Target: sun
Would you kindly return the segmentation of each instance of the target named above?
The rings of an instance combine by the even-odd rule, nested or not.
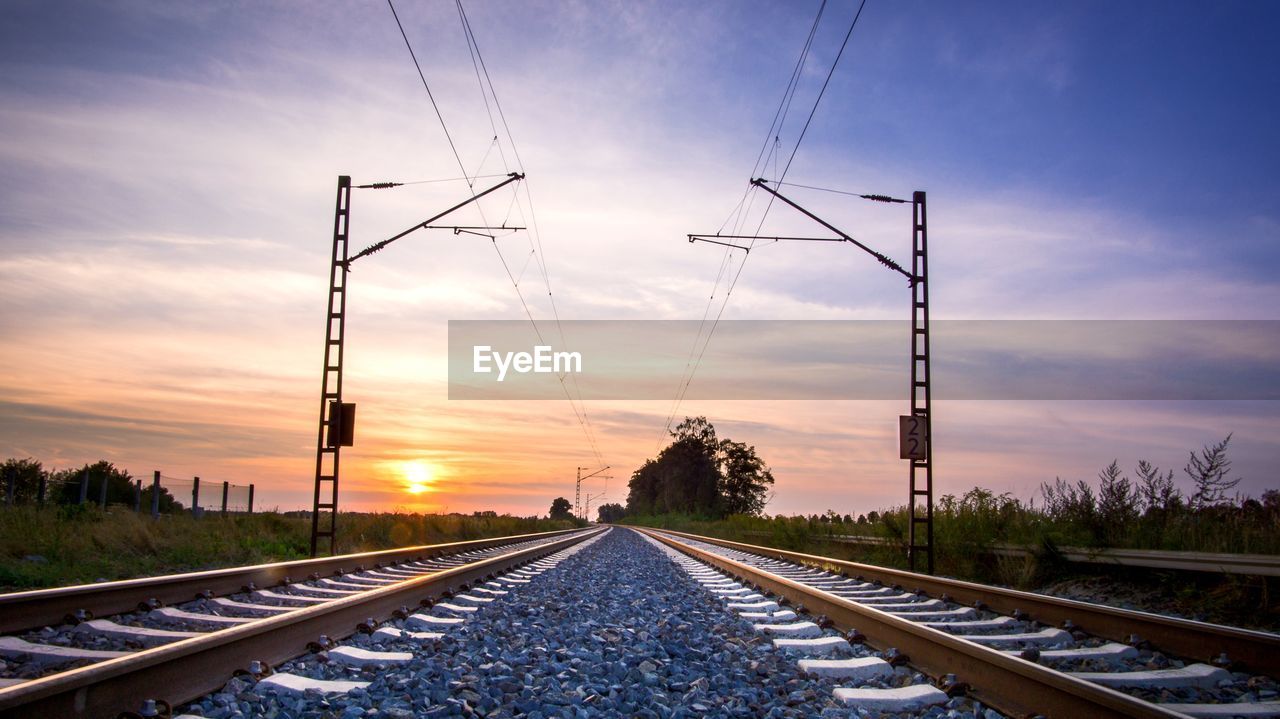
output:
[[[435,475],[434,467],[425,461],[415,460],[402,463],[401,470],[406,486],[407,491],[412,494],[419,494],[430,491],[432,481]]]

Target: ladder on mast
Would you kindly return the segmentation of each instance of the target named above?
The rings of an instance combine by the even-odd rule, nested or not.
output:
[[[924,459],[910,459],[910,475],[908,557],[909,570],[916,571],[918,554],[923,553],[926,558],[927,573],[934,574],[933,513],[931,395],[926,201],[925,192],[918,191],[913,194],[912,322],[911,414],[922,419],[924,426]],[[923,515],[919,512],[916,501],[922,497],[925,501]]]
[[[342,371],[344,340],[351,180],[349,176],[340,176],[338,180],[326,329],[321,401],[319,417],[310,549],[311,556],[317,556],[319,539],[328,539],[328,554],[333,554],[337,518],[338,484],[341,444],[341,431],[337,424],[342,418]]]

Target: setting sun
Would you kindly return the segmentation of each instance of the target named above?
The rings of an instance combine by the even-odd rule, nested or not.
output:
[[[420,494],[431,490],[430,484],[435,475],[434,468],[428,463],[420,460],[403,463],[401,468],[407,487],[407,491],[412,494]]]

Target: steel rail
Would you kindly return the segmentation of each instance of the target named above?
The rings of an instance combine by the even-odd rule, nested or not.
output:
[[[973,605],[980,601],[993,611],[1007,615],[1019,610],[1043,624],[1062,626],[1068,621],[1085,633],[1125,643],[1135,634],[1165,652],[1196,660],[1214,662],[1222,652],[1241,669],[1280,678],[1280,635],[1123,609],[894,569],[662,529],[667,533],[746,552],[825,569],[891,585],[899,585],[908,591],[921,591],[935,597],[946,595],[955,603]]]
[[[1102,719],[1112,717],[1187,718],[1183,714],[1071,676],[855,602],[693,546],[649,529],[635,528],[645,534],[699,560],[719,568],[749,583],[804,605],[810,613],[826,615],[840,630],[860,630],[872,646],[881,649],[895,648],[906,655],[912,665],[937,678],[951,673],[969,688],[969,695],[1011,716],[1036,716]]]
[[[1075,546],[1057,546],[1046,552],[1029,546],[999,543],[979,551],[1004,556],[1033,556],[1050,553],[1072,563],[1169,569],[1181,571],[1262,576],[1280,576],[1280,555],[1177,551],[1116,548],[1095,548]],[[823,542],[885,546],[902,546],[901,542],[887,538],[855,535],[816,535],[813,540]],[[763,531],[748,531],[744,534],[766,536],[770,533]]]
[[[239,592],[251,583],[259,587],[275,586],[290,580],[304,580],[315,574],[327,576],[390,563],[422,560],[445,555],[549,537],[579,530],[573,529],[395,549],[145,578],[0,594],[0,633],[10,633],[62,623],[77,610],[89,610],[100,616],[139,610],[139,602],[155,599],[165,605],[195,600],[204,592],[223,594]]]
[[[1280,556],[1264,555],[1109,548],[1097,548],[1062,546],[1052,550],[1068,562],[1090,564],[1168,569],[1184,571],[1280,577]],[[991,549],[993,553],[1011,556],[1028,556],[1036,553],[1033,549],[1011,545],[997,545]]]
[[[460,587],[529,562],[594,536],[604,530],[581,531],[546,543],[332,601],[103,662],[0,689],[0,717],[102,717],[137,708],[145,698],[164,699],[175,706],[218,689],[254,659],[273,666],[305,653],[321,634],[337,640],[357,633],[362,622],[386,619],[401,610]]]

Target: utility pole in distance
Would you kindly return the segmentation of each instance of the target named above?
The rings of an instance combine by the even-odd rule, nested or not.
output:
[[[581,499],[581,487],[582,481],[597,475],[611,468],[610,466],[606,466],[585,476],[582,475],[582,471],[588,467],[577,467],[577,477],[575,489],[574,516],[581,518],[583,517]]]

